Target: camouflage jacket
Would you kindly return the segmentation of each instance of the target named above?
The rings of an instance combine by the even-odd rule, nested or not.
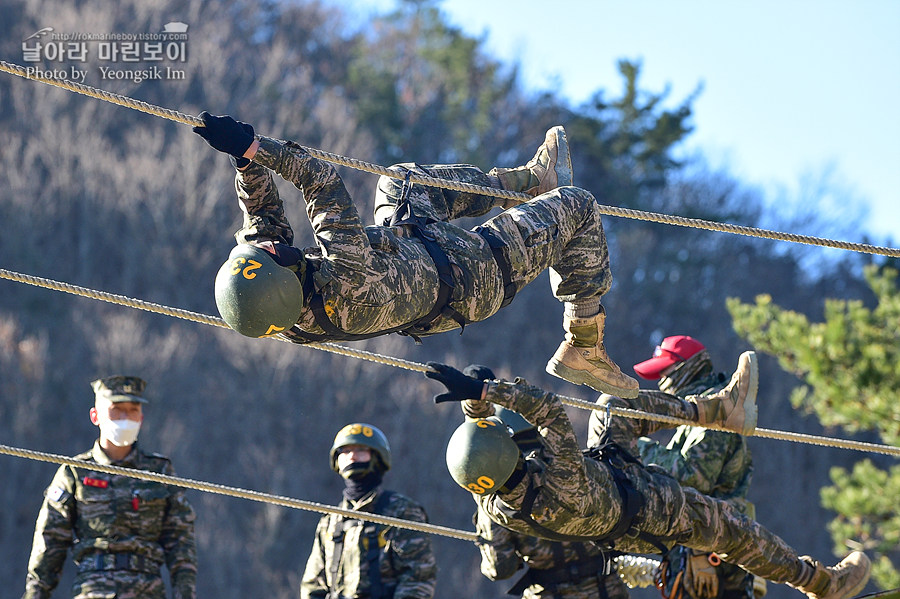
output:
[[[36,524],[32,551],[29,561],[24,599],[48,598],[58,582],[69,548],[76,565],[96,554],[126,553],[136,555],[168,567],[176,599],[195,598],[196,554],[194,531],[194,511],[179,488],[133,478],[92,471],[86,468],[63,465],[58,470],[47,490]],[[136,444],[125,459],[113,463],[96,441],[91,451],[77,455],[74,459],[168,474],[175,474],[171,462],[161,455],[143,453]]]
[[[276,139],[259,137],[260,146],[252,165],[236,174],[236,190],[244,212],[243,226],[235,235],[239,243],[281,242],[290,245],[293,241],[293,231],[285,216],[272,173],[277,173],[302,191],[317,247],[304,250],[307,260],[298,268],[309,269],[315,289],[322,295],[325,311],[332,323],[342,330],[354,334],[375,333],[410,323],[428,314],[436,304],[439,286],[437,270],[424,245],[404,227],[363,226],[360,216],[338,174],[330,164],[312,157],[303,149]],[[489,246],[479,234],[439,220],[425,227],[448,256],[453,267],[455,287],[449,305],[471,322],[483,320],[497,311],[503,299],[502,278]],[[306,304],[295,328],[317,334],[325,333],[316,323],[312,310]],[[428,334],[459,328],[458,324],[450,318],[438,317]],[[297,342],[303,341],[287,330],[283,335]]]
[[[532,517],[541,525],[562,534],[588,538],[600,536],[610,532],[621,517],[623,506],[615,485],[612,472],[604,465],[583,455],[570,421],[559,399],[554,395],[517,378],[515,382],[501,381],[486,381],[485,400],[516,411],[536,426],[542,438],[543,450],[540,457],[529,456],[527,478],[507,494],[474,495],[476,502],[495,522],[522,534],[531,536],[535,533],[525,523],[509,515],[521,505],[528,482],[541,490],[532,508]]]
[[[357,520],[349,520],[338,514],[327,514],[319,520],[312,549],[301,583],[300,594],[302,598],[355,597],[377,599],[371,595],[370,559],[376,559],[383,593],[382,597],[398,599],[430,599],[434,593],[437,568],[429,539],[425,533]],[[392,493],[383,508],[378,510],[378,514],[418,522],[428,522],[425,510],[417,503],[399,493]],[[371,512],[383,491],[379,488],[354,504],[344,498],[341,507],[362,512]],[[377,550],[370,551],[370,538],[377,539]],[[336,556],[336,540],[343,540],[340,554]]]
[[[524,567],[540,571],[558,571],[560,559],[564,564],[571,565],[601,558],[603,552],[593,543],[556,542],[532,536],[521,535],[495,523],[479,508],[475,515],[476,530],[481,539],[477,542],[481,555],[481,573],[491,580],[502,580],[510,578]],[[598,586],[603,583],[606,599],[628,599],[628,589],[615,572],[604,577],[598,569],[593,576],[584,576],[577,580],[563,582],[549,587],[533,582],[523,589],[523,598],[528,599],[538,599],[542,597],[550,597],[554,599],[594,599],[605,596]]]

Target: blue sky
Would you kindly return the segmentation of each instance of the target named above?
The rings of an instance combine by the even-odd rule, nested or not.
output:
[[[602,88],[614,95],[619,91],[618,58],[642,60],[642,89],[661,91],[669,84],[672,105],[689,95],[701,81],[705,89],[694,104],[694,131],[685,151],[699,149],[714,167],[724,167],[741,180],[761,187],[772,201],[783,191],[790,199],[802,197],[802,182],[830,173],[827,183],[837,196],[852,201],[831,203],[831,211],[857,203],[871,207],[862,227],[884,245],[889,234],[900,243],[900,0],[685,0],[673,1],[545,0],[443,0],[438,4],[452,22],[471,35],[484,36],[490,53],[503,60],[520,63],[524,83],[531,89],[555,89],[575,104]],[[388,10],[396,5],[396,0],[352,0],[362,10]],[[816,236],[818,231],[795,231]],[[861,241],[860,233],[847,241]]]

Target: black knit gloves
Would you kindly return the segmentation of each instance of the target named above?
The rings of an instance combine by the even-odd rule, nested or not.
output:
[[[254,128],[250,125],[236,120],[229,116],[214,116],[203,110],[199,116],[205,126],[199,126],[193,127],[193,131],[203,138],[210,146],[219,151],[228,154],[234,158],[233,162],[237,168],[244,168],[250,161],[242,156],[254,141]]]
[[[447,388],[448,392],[434,395],[434,403],[440,403],[450,401],[461,401],[469,399],[481,399],[484,384],[482,379],[469,376],[450,366],[435,362],[428,362],[427,366],[433,370],[424,373],[426,377],[439,381]]]

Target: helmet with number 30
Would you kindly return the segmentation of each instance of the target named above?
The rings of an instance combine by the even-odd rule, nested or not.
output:
[[[229,327],[243,335],[250,337],[262,337],[276,334],[290,328],[297,322],[303,307],[303,297],[302,286],[295,272],[278,264],[267,251],[251,245],[239,244],[231,252],[228,259],[218,271],[215,282],[215,300],[219,312]]]
[[[462,487],[475,494],[481,495],[494,493],[507,481],[514,471],[520,455],[519,448],[511,437],[509,428],[497,417],[464,422],[458,427],[449,440],[446,455],[447,466],[453,479]]]
[[[373,425],[362,423],[351,423],[342,428],[335,437],[330,452],[330,464],[333,470],[339,472],[337,461],[338,450],[342,447],[353,445],[359,445],[367,447],[373,451],[380,462],[379,467],[382,473],[388,471],[391,466],[391,451],[386,437],[382,431]]]

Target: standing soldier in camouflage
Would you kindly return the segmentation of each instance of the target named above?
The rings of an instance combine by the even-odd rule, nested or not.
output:
[[[330,514],[322,517],[317,525],[315,541],[302,578],[300,593],[302,599],[333,599],[357,597],[368,599],[431,599],[434,593],[437,568],[429,539],[423,533]],[[330,466],[343,477],[345,485],[341,507],[364,513],[372,513],[417,522],[427,522],[427,515],[421,506],[406,496],[381,488],[383,475],[391,466],[391,452],[386,437],[377,427],[363,423],[351,423],[337,433],[330,451]]]
[[[826,567],[810,557],[801,557],[783,540],[727,503],[683,486],[662,469],[645,465],[613,443],[585,457],[559,398],[518,378],[515,382],[478,380],[444,364],[430,363],[426,376],[444,384],[448,391],[435,397],[436,402],[481,399],[516,411],[536,425],[542,438],[543,454],[523,457],[505,428],[486,418],[462,424],[450,439],[447,451],[447,465],[456,483],[472,492],[480,506],[495,522],[519,532],[557,540],[593,540],[611,544],[616,551],[642,553],[668,549],[677,544],[716,554],[767,580],[787,584],[806,593],[810,599],[846,599],[858,593],[867,583],[872,565],[863,553],[855,551],[834,567]],[[755,353],[744,352],[728,385],[717,393],[685,400],[674,396],[656,412],[745,434],[755,429],[746,422],[755,421],[755,399],[758,377]]]
[[[476,543],[481,554],[481,573],[491,580],[504,580],[512,577],[520,570],[526,567],[526,572],[507,593],[527,599],[628,599],[628,588],[614,571],[614,566],[597,544],[590,542],[554,541],[515,532],[497,524],[481,509],[476,509],[474,519],[479,539]],[[489,418],[497,419],[508,427],[519,450],[525,455],[541,450],[542,445],[536,428],[517,412],[479,400],[466,400],[461,403],[467,421]],[[479,365],[470,365],[462,372],[479,380],[494,379],[494,374],[489,368]]]
[[[588,445],[596,446],[608,439],[642,460],[644,464],[653,464],[664,469],[681,483],[713,497],[727,501],[749,518],[755,518],[755,507],[746,498],[752,474],[752,459],[746,439],[742,435],[695,426],[678,426],[670,442],[665,447],[647,436],[671,426],[655,421],[615,416],[607,420],[602,411],[593,411],[590,416]],[[597,401],[599,405],[633,409],[653,413],[661,411],[655,406],[669,404],[673,395],[681,398],[710,396],[721,390],[729,382],[725,374],[715,372],[708,352],[702,343],[689,336],[678,335],[665,338],[655,350],[652,357],[634,366],[635,372],[644,379],[658,381],[659,391],[641,390],[635,400],[625,400],[605,394]],[[662,573],[667,595],[673,596],[678,589],[671,589],[672,585],[680,585],[688,596],[697,599],[754,599],[754,586],[759,595],[765,594],[765,580],[754,577],[736,566],[723,562],[713,553],[677,546],[666,554]],[[742,428],[748,430],[755,426],[755,415]]]
[[[195,598],[196,558],[193,510],[180,489],[149,481],[92,471],[89,467],[62,465],[47,490],[37,521],[23,599],[47,599],[57,584],[69,549],[77,567],[72,593],[73,598],[115,597],[122,599],[165,599],[166,594],[160,568],[166,565],[175,599]],[[144,453],[135,443],[143,417],[142,406],[148,401],[142,396],[146,383],[138,377],[114,376],[92,381],[96,403],[90,411],[91,422],[99,427],[100,435],[91,450],[75,457],[80,460],[172,475],[174,471],[170,461],[161,455]]]
[[[216,305],[228,326],[252,338],[279,334],[296,343],[363,339],[398,331],[416,338],[455,329],[486,319],[513,300],[515,294],[549,267],[552,292],[565,304],[563,322],[566,337],[546,367],[552,375],[624,397],[634,397],[639,383],[622,373],[603,348],[605,313],[599,301],[611,286],[608,251],[598,203],[589,192],[572,186],[573,176],[564,128],[552,127],[533,158],[523,167],[494,169],[487,174],[470,165],[397,165],[397,171],[525,193],[535,199],[522,202],[380,178],[375,196],[375,226],[365,227],[341,179],[331,164],[315,158],[297,144],[255,135],[250,125],[203,112],[200,116],[206,126],[194,128],[212,147],[230,155],[237,169],[236,188],[244,216],[243,227],[236,233],[237,244],[215,278]],[[274,182],[273,171],[302,190],[317,247],[302,250],[292,247],[293,235]],[[470,231],[449,223],[452,219],[484,215],[497,206],[506,210]]]

